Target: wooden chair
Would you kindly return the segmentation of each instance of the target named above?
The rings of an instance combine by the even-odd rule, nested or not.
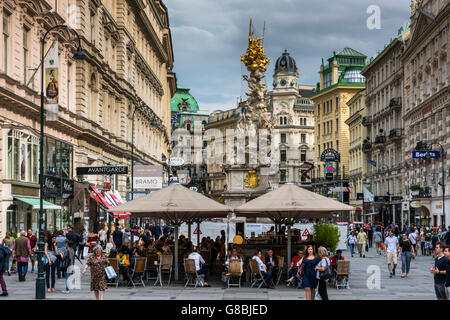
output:
[[[109,263],[113,268],[117,275],[118,276],[112,279],[108,279],[107,285],[115,285],[117,289],[120,279],[119,266],[119,262],[117,258],[109,258]]]
[[[195,265],[195,260],[193,259],[184,259],[185,279],[185,287],[187,287],[190,283],[190,285],[194,285],[194,287],[201,286],[203,286],[203,275],[199,275],[197,272]]]
[[[147,258],[146,269],[146,279],[147,281],[152,280],[157,280],[158,276],[158,266],[159,256],[156,254],[148,254]],[[152,276],[152,274],[153,272],[154,276]]]
[[[143,279],[142,279],[144,275],[146,266],[146,262],[147,258],[143,257],[138,257],[140,258],[135,258],[134,268],[133,268],[129,283],[133,284],[134,289],[135,287],[134,277],[138,275],[139,279],[138,283],[141,283],[145,288],[145,285]]]
[[[349,285],[350,265],[350,261],[348,260],[339,260],[337,266],[336,281],[335,279],[336,288],[339,289],[339,287],[349,289]]]
[[[261,288],[262,285],[268,286],[265,281],[259,269],[259,267],[258,263],[255,259],[251,259],[250,261],[251,279],[251,287],[253,288],[254,285],[259,284],[258,288]]]
[[[158,274],[157,279],[154,285],[155,285],[159,282],[162,287],[163,285],[162,277],[165,273],[169,275],[168,286],[170,285],[172,271],[173,263],[173,255],[166,255],[164,254],[160,256],[160,262],[158,268]]]
[[[282,274],[284,270],[284,257],[280,256],[277,256],[278,262],[278,273],[277,275],[273,275],[275,279],[276,276],[276,285],[278,285],[281,279]]]
[[[232,286],[236,286],[241,287],[241,279],[243,272],[243,262],[239,259],[232,259],[229,261],[228,272],[227,274],[226,272],[227,280],[227,287],[229,288]],[[237,278],[237,283],[233,283],[233,279]]]

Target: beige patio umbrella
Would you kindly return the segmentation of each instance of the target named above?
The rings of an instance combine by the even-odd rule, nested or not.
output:
[[[133,218],[144,217],[157,218],[164,219],[175,226],[175,280],[178,280],[178,234],[179,226],[184,222],[195,220],[211,218],[226,218],[228,214],[231,210],[226,206],[207,197],[202,194],[189,189],[179,184],[171,184],[170,186],[151,193],[108,210],[110,212],[131,212]]]
[[[237,216],[252,217],[268,217],[276,223],[284,222],[288,227],[288,259],[290,259],[291,253],[291,244],[290,229],[294,221],[298,221],[303,218],[331,218],[337,212],[350,211],[355,210],[355,208],[337,201],[297,186],[291,183],[287,183],[279,188],[258,197],[234,209]]]

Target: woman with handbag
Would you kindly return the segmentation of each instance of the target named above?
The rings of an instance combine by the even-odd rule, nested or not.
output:
[[[104,293],[107,288],[106,277],[106,273],[105,269],[107,268],[109,262],[107,257],[102,254],[102,247],[98,244],[93,251],[93,255],[90,256],[82,272],[83,276],[86,272],[88,267],[90,267],[91,277],[91,283],[90,288],[95,294],[96,300],[103,300],[104,296]]]
[[[308,245],[306,250],[305,257],[303,260],[304,268],[304,272],[302,280],[302,285],[305,289],[306,296],[306,300],[314,300],[316,287],[317,287],[317,276],[315,268],[319,262],[319,257],[316,256],[314,252],[314,248],[312,245]]]
[[[73,270],[71,270],[70,274],[68,271],[70,267],[74,265],[75,255],[74,249],[71,247],[73,247],[73,243],[72,241],[68,241],[65,246],[67,246],[65,254],[62,254],[62,258],[61,269],[65,275],[66,289],[61,292],[66,294],[70,293],[69,283],[69,279],[72,274],[73,274]]]
[[[323,247],[319,247],[318,252],[319,256],[321,260],[314,269],[317,270],[317,278],[319,282],[318,292],[322,299],[323,300],[328,300],[327,287],[326,280],[332,277],[332,274],[330,261],[328,257],[328,253],[327,249]]]
[[[45,272],[45,277],[47,289],[47,293],[55,292],[55,281],[57,265],[56,263],[57,259],[56,252],[57,252],[56,241],[56,237],[49,232],[45,236],[44,258]],[[51,280],[51,287],[50,284],[50,278]]]

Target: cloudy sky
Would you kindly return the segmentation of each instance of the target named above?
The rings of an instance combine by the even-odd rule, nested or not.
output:
[[[296,61],[300,75],[300,83],[315,85],[319,80],[318,73],[322,57],[327,59],[336,51],[348,46],[365,54],[370,58],[396,35],[399,28],[410,18],[410,0],[216,0],[164,0],[165,4],[168,8],[174,49],[175,63],[174,70],[177,74],[178,84],[191,88],[191,92],[198,101],[201,110],[229,109],[235,107],[237,99],[241,96],[245,99],[246,83],[242,81],[242,74],[247,72],[239,57],[245,53],[248,43],[249,18],[252,17],[256,32],[261,35],[265,20],[266,26],[264,45],[266,54],[272,60],[266,73],[268,89],[272,89],[272,74],[276,60],[286,48]],[[372,5],[376,5],[380,8],[381,28],[371,30],[367,27],[368,9]]]

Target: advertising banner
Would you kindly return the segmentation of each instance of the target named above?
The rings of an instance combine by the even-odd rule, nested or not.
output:
[[[162,177],[163,171],[161,165],[134,165],[134,173],[133,184],[135,189],[162,189]]]

